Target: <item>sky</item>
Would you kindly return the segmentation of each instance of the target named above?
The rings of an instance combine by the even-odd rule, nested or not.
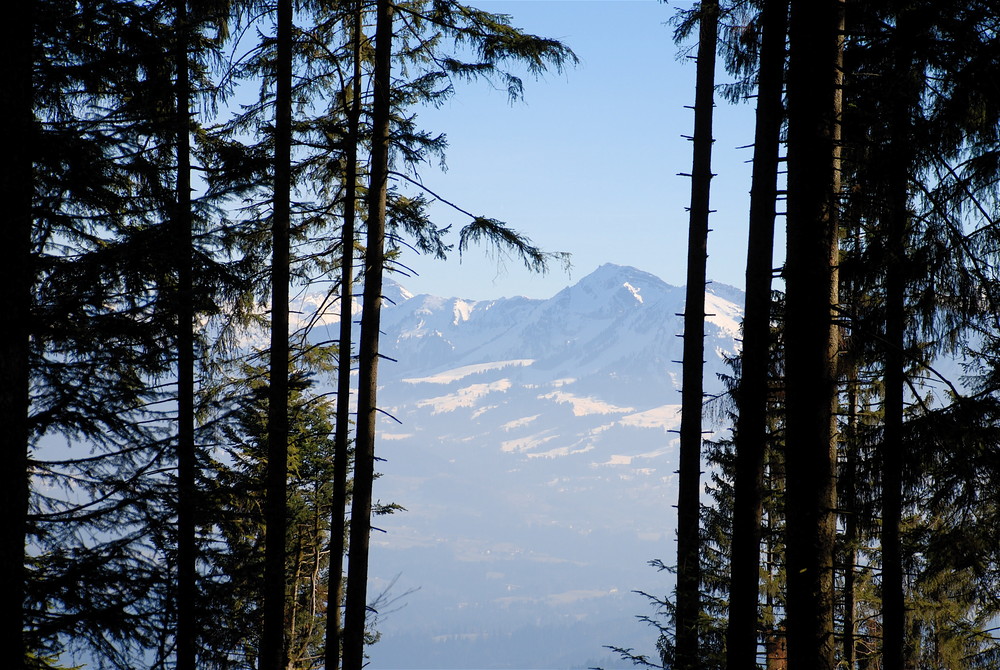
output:
[[[428,164],[419,175],[428,188],[472,213],[500,219],[547,251],[570,253],[572,266],[569,274],[556,264],[546,275],[531,274],[517,260],[502,261],[480,249],[443,261],[408,253],[402,261],[418,275],[395,278],[412,292],[483,300],[518,295],[546,299],[605,263],[632,265],[675,285],[684,285],[690,180],[677,174],[691,172],[691,143],[681,136],[692,134],[694,89],[695,64],[672,40],[671,18],[684,3],[649,0],[481,0],[472,4],[481,9],[510,15],[515,26],[541,36],[559,39],[575,51],[581,63],[561,73],[550,72],[537,80],[526,77],[524,101],[509,104],[506,93],[484,83],[458,84],[456,94],[440,108],[418,109],[418,123],[423,128],[448,135],[447,172]],[[708,275],[711,280],[743,287],[751,148],[754,122],[753,103],[733,105],[717,96],[712,207]],[[439,225],[453,224],[456,230],[469,219],[438,203],[430,211]]]

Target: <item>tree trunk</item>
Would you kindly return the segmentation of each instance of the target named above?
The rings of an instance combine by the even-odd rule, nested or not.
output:
[[[345,546],[347,487],[349,446],[351,369],[355,224],[356,213],[358,146],[360,141],[361,91],[361,50],[363,34],[363,7],[359,0],[353,10],[352,48],[353,64],[352,97],[348,121],[346,185],[342,234],[341,281],[335,447],[334,476],[330,533],[327,621],[325,644],[325,670],[339,669],[343,631],[341,626],[340,609],[344,597],[343,572]]]
[[[190,84],[189,80],[187,0],[177,0],[175,4],[174,32],[175,40],[175,102],[175,133],[176,187],[174,221],[174,251],[178,285],[176,307],[177,391],[177,521],[178,527],[176,664],[177,670],[196,670],[196,535],[195,518],[196,470],[194,388],[193,234],[192,229],[189,116],[190,112]]]
[[[838,195],[840,187],[840,117],[841,113],[843,6],[839,0],[791,0],[788,94],[788,192],[786,284],[786,540],[788,663],[789,670],[834,670],[834,599],[833,578],[836,494],[836,427],[838,334],[834,311],[838,303]]]
[[[788,0],[770,0],[764,4],[762,19],[763,26],[750,210],[746,278],[746,304],[743,325],[743,349],[738,399],[739,413],[735,437],[736,455],[735,491],[731,561],[730,602],[726,651],[728,668],[754,670],[757,666],[759,575],[765,458],[767,443],[767,414],[771,349],[770,320],[774,227],[781,124],[783,117],[782,101]]]
[[[0,601],[2,608],[0,619],[0,646],[11,668],[23,668],[25,664],[24,626],[25,586],[25,548],[29,499],[29,357],[32,274],[31,254],[32,204],[34,185],[31,149],[34,132],[34,107],[32,81],[35,1],[23,2],[6,17],[0,30],[0,62],[4,65],[5,99],[0,111],[4,131],[0,167],[0,199],[4,204],[4,242],[0,247],[0,380],[0,446],[4,459],[0,496],[3,512],[0,523]]]
[[[277,30],[274,179],[272,223],[271,300],[271,326],[267,439],[268,443],[265,510],[265,556],[263,606],[263,624],[259,666],[260,670],[284,670],[286,652],[284,643],[286,510],[287,504],[288,408],[289,348],[288,335],[288,303],[290,272],[289,232],[290,226],[291,168],[292,0],[277,0]]]
[[[358,412],[350,532],[350,542],[343,647],[343,667],[347,670],[361,670],[364,663],[364,645],[367,604],[367,584],[375,453],[376,401],[380,315],[384,259],[385,227],[390,129],[391,60],[393,8],[388,0],[378,0],[376,8],[373,127],[368,198],[367,243],[365,254],[363,302],[359,346]]]
[[[909,34],[908,12],[904,10],[897,19],[893,37],[893,83],[902,88],[893,95],[887,160],[886,237],[886,297],[884,399],[884,440],[882,446],[883,489],[881,538],[882,554],[882,578],[883,670],[904,670],[905,618],[903,572],[900,528],[902,520],[904,391],[905,282],[906,232],[909,215],[909,177],[913,162],[910,147],[911,108],[916,102],[912,85],[913,49]]]
[[[765,666],[766,670],[787,670],[787,642],[783,632],[779,630],[768,635],[765,644]],[[755,669],[758,667],[756,663],[751,667]]]
[[[704,0],[700,7],[700,24],[697,60],[693,158],[685,304],[681,426],[680,433],[678,514],[677,536],[678,544],[675,628],[675,667],[684,670],[699,667],[700,566],[699,561],[700,475],[702,430],[705,296],[708,223],[710,208],[712,130],[718,11],[718,0]]]

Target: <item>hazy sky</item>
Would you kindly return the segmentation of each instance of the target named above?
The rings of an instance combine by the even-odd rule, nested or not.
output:
[[[546,298],[606,262],[633,265],[678,286],[684,284],[689,180],[676,174],[691,171],[691,143],[680,136],[692,133],[694,88],[695,60],[681,57],[667,22],[684,3],[649,0],[482,0],[472,3],[479,8],[512,15],[514,25],[535,34],[561,39],[575,51],[582,63],[561,74],[552,73],[539,80],[526,79],[525,101],[508,105],[505,92],[482,83],[463,85],[443,108],[419,112],[422,128],[448,134],[447,173],[428,165],[420,175],[430,188],[469,211],[503,220],[547,250],[572,253],[571,276],[556,267],[546,276],[533,275],[511,260],[499,271],[495,259],[478,250],[445,262],[408,255],[405,261],[421,276],[398,279],[415,292],[480,299],[514,295]],[[751,149],[736,149],[753,141],[753,103],[735,106],[717,97],[713,194],[708,276],[714,280],[743,287]],[[438,204],[433,211],[438,222],[461,226],[467,219]]]

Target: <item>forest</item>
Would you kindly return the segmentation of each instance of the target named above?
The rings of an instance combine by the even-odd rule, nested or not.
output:
[[[0,249],[0,436],[8,462],[0,475],[0,640],[11,668],[362,669],[385,597],[368,591],[369,538],[377,515],[401,513],[406,501],[374,501],[382,281],[414,252],[440,257],[485,244],[539,272],[564,261],[503,221],[463,209],[461,195],[429,192],[419,174],[444,156],[446,138],[419,126],[418,110],[451,98],[458,82],[482,82],[519,99],[527,78],[577,64],[571,45],[518,30],[512,18],[448,0],[25,0],[0,23],[0,60],[5,78],[0,189],[7,235]],[[658,658],[618,651],[639,666],[686,669],[894,670],[1000,668],[1000,275],[1000,9],[988,0],[704,0],[672,12],[674,36],[696,59],[681,421],[677,517],[677,556],[652,563],[677,575],[675,592],[649,595]],[[724,395],[706,400],[703,382],[706,258],[710,245],[713,109],[724,100],[756,107],[742,345]],[[454,244],[429,213],[436,200],[468,217]],[[319,344],[307,336],[325,313],[338,316],[340,337]],[[326,299],[314,315],[295,309],[295,297],[320,286]],[[709,412],[732,426],[731,439],[704,440]],[[784,240],[784,262],[774,268],[775,248]]]

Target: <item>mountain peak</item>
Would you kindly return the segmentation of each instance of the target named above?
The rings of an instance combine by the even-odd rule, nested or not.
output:
[[[398,305],[415,296],[396,280],[387,277],[383,282],[383,298],[388,301],[392,305]]]
[[[559,292],[553,299],[558,302],[578,305],[578,309],[588,312],[595,308],[601,311],[635,308],[648,305],[667,294],[677,290],[654,275],[632,267],[607,263],[602,265],[573,285]]]
[[[668,287],[670,286],[654,275],[631,266],[627,266],[610,263],[605,263],[600,266],[580,280],[578,284],[603,282],[611,282],[651,284]]]

